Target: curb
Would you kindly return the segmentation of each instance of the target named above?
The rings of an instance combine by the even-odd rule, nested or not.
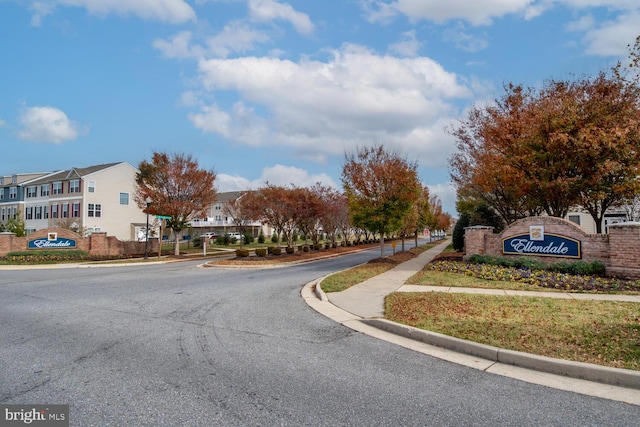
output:
[[[360,319],[363,323],[391,333],[428,344],[444,348],[461,353],[479,357],[487,360],[528,369],[584,380],[640,390],[640,372],[632,370],[602,366],[588,363],[578,362],[541,356],[490,346],[400,324],[383,319]]]

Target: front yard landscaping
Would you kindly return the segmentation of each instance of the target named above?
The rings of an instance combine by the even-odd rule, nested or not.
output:
[[[488,345],[545,356],[627,369],[640,370],[640,302],[598,301],[515,296],[496,296],[431,292],[410,293],[398,292],[386,297],[385,318],[392,321]],[[408,280],[407,284],[438,286],[582,293],[640,295],[640,282],[594,276],[578,275],[551,271],[462,262],[460,255],[449,249]],[[341,291],[366,279],[394,267],[392,263],[373,262],[325,278],[321,285],[325,292]]]

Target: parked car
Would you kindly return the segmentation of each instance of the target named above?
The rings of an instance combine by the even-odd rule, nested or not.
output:
[[[233,239],[235,238],[238,242],[242,240],[240,239],[244,239],[244,236],[239,233],[235,232],[233,233],[228,233],[228,237],[231,239]]]
[[[217,233],[213,232],[207,232],[201,235],[201,237],[202,239],[207,238],[212,239],[212,240],[217,238]]]

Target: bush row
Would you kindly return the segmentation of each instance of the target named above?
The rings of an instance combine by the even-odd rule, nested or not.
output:
[[[35,263],[60,262],[71,261],[89,260],[91,258],[88,252],[80,250],[41,250],[37,251],[10,252],[4,258],[4,260],[14,263],[22,263],[26,264]]]
[[[605,266],[601,261],[585,262],[586,261],[545,263],[536,259],[523,257],[515,258],[509,258],[486,255],[474,254],[469,258],[469,262],[476,264],[485,264],[506,267],[519,268],[533,270],[544,270],[566,274],[600,276],[604,276],[605,272]]]

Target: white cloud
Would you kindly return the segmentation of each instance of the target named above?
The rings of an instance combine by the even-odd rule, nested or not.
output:
[[[169,58],[197,58],[202,56],[203,50],[200,46],[190,46],[192,35],[191,31],[183,31],[176,34],[168,40],[160,39],[153,40],[152,46],[163,54],[164,57]]]
[[[307,187],[319,182],[326,186],[335,188],[339,188],[335,181],[331,177],[326,174],[311,174],[307,171],[303,169],[291,166],[278,165],[270,167],[265,167],[262,172],[259,178],[252,180],[235,175],[219,174],[216,177],[216,186],[219,192],[238,191],[250,189],[257,189],[264,186],[266,182],[274,185],[287,186],[294,184],[300,187]]]
[[[488,47],[489,43],[486,35],[470,35],[462,23],[459,23],[451,28],[444,30],[443,34],[443,38],[445,41],[452,42],[459,49],[469,52],[477,52]]]
[[[274,0],[249,0],[249,11],[252,20],[262,22],[269,22],[278,19],[290,22],[299,33],[307,35],[313,33],[315,27],[307,14],[296,11],[289,3],[280,3]]]
[[[182,0],[53,0],[55,1],[44,3],[41,1],[32,1],[30,7],[34,12],[33,22],[39,23],[42,17],[51,12],[46,8],[55,5],[77,7],[85,8],[89,13],[103,16],[113,13],[119,14],[127,16],[131,15],[146,19],[177,24],[196,20],[196,14],[189,4]]]
[[[475,25],[489,25],[495,18],[499,18],[508,14],[517,13],[524,14],[528,12],[528,8],[536,0],[488,0],[480,1],[458,0],[397,0],[390,2],[379,0],[371,0],[364,3],[366,13],[371,21],[384,21],[389,19],[394,13],[406,15],[411,21],[426,20],[441,23],[452,20],[463,20]]]
[[[376,142],[405,144],[428,164],[443,163],[452,149],[446,140],[443,145],[442,129],[459,113],[455,104],[460,98],[469,99],[473,93],[455,74],[447,72],[436,62],[426,57],[406,58],[379,55],[360,46],[346,45],[342,49],[331,52],[334,56],[327,62],[304,60],[297,62],[275,58],[257,57],[203,60],[199,62],[200,77],[203,89],[214,94],[218,91],[235,91],[241,99],[230,108],[217,104],[201,107],[200,111],[189,116],[195,126],[206,132],[214,132],[232,140],[255,146],[286,146],[294,149],[299,156],[322,162],[329,156],[341,155],[359,144]]]
[[[19,122],[20,128],[18,132],[18,137],[23,140],[37,142],[49,142],[57,144],[70,140],[76,139],[80,133],[79,127],[69,119],[64,112],[54,107],[45,106],[43,107],[34,107],[26,108],[19,118]]]
[[[152,44],[154,48],[160,51],[164,57],[177,59],[188,58],[192,58],[199,59],[207,57],[214,57],[225,58],[234,53],[244,53],[254,50],[256,43],[265,43],[270,40],[269,36],[239,21],[235,21],[226,25],[221,32],[206,39],[205,46],[196,43],[192,43],[193,34],[189,31],[182,31],[167,39],[155,39]]]
[[[389,46],[389,50],[394,53],[400,56],[409,57],[416,57],[419,51],[423,44],[416,38],[416,34],[415,30],[411,30],[403,33],[401,41],[398,42]]]
[[[223,31],[212,37],[208,38],[207,42],[208,52],[214,56],[226,58],[231,53],[244,53],[255,49],[255,43],[265,43],[269,41],[269,36],[250,27],[244,23],[240,22],[232,22],[224,27]]]
[[[640,27],[640,9],[638,12],[620,15],[615,21],[606,22],[599,27],[588,30],[585,35],[585,41],[587,44],[586,53],[594,55],[609,56],[627,56],[628,52],[627,45],[633,45],[635,39],[638,35],[638,30]]]
[[[29,10],[33,13],[31,21],[31,25],[36,27],[40,26],[44,17],[53,13],[55,6],[51,3],[40,1],[33,1],[29,6]]]

